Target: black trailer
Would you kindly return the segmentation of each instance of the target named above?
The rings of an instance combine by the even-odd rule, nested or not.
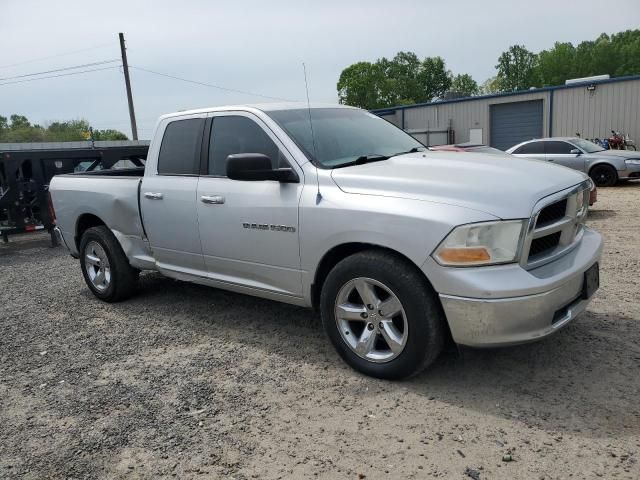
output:
[[[50,234],[54,245],[56,241],[54,233],[55,219],[50,204],[48,192],[49,183],[52,177],[58,174],[109,169],[144,167],[149,145],[149,141],[88,141],[83,142],[30,143],[26,144],[0,144],[0,235],[4,241],[8,243],[8,235],[41,230],[47,230]]]

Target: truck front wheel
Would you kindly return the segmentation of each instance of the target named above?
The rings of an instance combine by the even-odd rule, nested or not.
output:
[[[80,245],[80,260],[82,272],[87,285],[96,297],[107,302],[115,302],[123,300],[131,296],[135,291],[139,271],[130,266],[127,258],[114,235],[106,226],[98,226],[87,229],[82,235]]]
[[[339,262],[328,275],[322,289],[320,302],[322,321],[329,338],[340,355],[354,369],[371,376],[388,379],[398,379],[408,377],[421,371],[435,360],[443,348],[445,330],[443,314],[435,293],[430,285],[413,264],[404,259],[382,251],[372,250],[355,254]]]

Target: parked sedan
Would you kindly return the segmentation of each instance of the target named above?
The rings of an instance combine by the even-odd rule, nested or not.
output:
[[[483,153],[498,155],[508,156],[508,154],[501,150],[482,144],[463,143],[461,144],[453,144],[445,145],[429,146],[428,148],[432,151],[449,151],[460,152]]]
[[[552,162],[587,173],[593,180],[597,186],[612,186],[621,180],[640,178],[640,152],[621,150],[605,150],[600,146],[592,142],[576,137],[553,137],[549,138],[530,140],[511,147],[507,152],[518,157],[533,158]]]

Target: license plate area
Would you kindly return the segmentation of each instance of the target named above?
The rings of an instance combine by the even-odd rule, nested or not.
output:
[[[582,293],[582,299],[588,299],[598,290],[599,286],[599,265],[600,264],[596,263],[590,267],[584,274]]]

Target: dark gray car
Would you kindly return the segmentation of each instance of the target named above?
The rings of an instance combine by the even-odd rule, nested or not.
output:
[[[587,173],[598,186],[614,186],[618,181],[636,178],[640,178],[640,152],[623,150],[605,150],[600,146],[592,142],[576,137],[552,137],[548,138],[530,140],[511,147],[506,152],[519,157],[533,158],[555,163]]]

